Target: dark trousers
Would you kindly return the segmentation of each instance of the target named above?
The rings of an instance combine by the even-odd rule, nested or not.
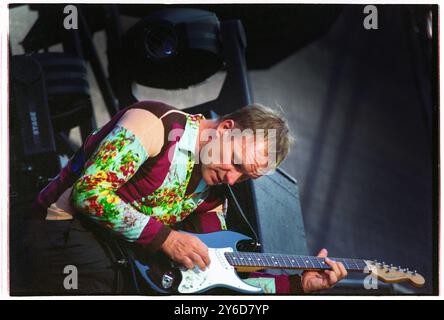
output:
[[[24,275],[27,293],[33,295],[70,295],[109,294],[116,293],[119,279],[119,270],[116,270],[115,257],[109,248],[105,246],[99,235],[91,230],[85,222],[76,218],[72,220],[31,220],[27,221],[23,247]]]

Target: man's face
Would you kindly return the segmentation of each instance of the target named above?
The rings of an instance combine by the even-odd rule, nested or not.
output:
[[[225,184],[233,185],[248,179],[255,179],[265,174],[267,169],[268,162],[267,155],[267,142],[263,139],[259,142],[254,134],[241,135],[237,128],[237,135],[232,120],[226,120],[219,125],[216,131],[216,135],[205,145],[207,151],[200,154],[202,178],[208,185]],[[208,158],[204,159],[205,155]]]

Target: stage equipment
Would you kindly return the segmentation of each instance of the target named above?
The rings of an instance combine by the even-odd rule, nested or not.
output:
[[[221,43],[219,37],[220,22],[214,13],[195,9],[167,9],[150,14],[137,23],[122,38],[124,51],[123,57],[130,74],[135,81],[145,86],[168,89],[186,88],[203,81],[222,68],[222,58],[220,52]]]

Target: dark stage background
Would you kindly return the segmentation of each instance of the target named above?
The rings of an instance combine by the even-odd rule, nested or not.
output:
[[[426,286],[417,292],[432,293],[433,275],[437,265],[434,237],[438,221],[432,214],[438,199],[433,187],[433,178],[437,176],[434,160],[437,143],[433,128],[436,124],[436,107],[432,94],[433,83],[432,78],[438,67],[432,65],[422,34],[411,24],[416,7],[379,6],[379,30],[367,30],[363,28],[363,5],[342,7],[327,33],[311,42],[302,43],[296,51],[283,55],[278,62],[249,71],[254,101],[276,108],[280,105],[287,116],[296,138],[295,148],[282,165],[285,170],[299,181],[300,196],[309,253],[314,254],[323,247],[327,247],[331,256],[383,259],[387,262],[416,269],[426,277]],[[202,84],[183,90],[168,91],[137,86],[137,98],[160,100],[182,108],[190,107],[216,97],[224,76],[220,71]],[[10,10],[10,33],[13,55],[23,52],[18,43],[29,29],[37,15],[26,7],[18,7]],[[109,119],[95,81],[91,75],[95,113],[99,127]],[[309,32],[310,24],[274,34],[275,39],[285,33],[279,41],[286,42],[299,41],[304,33]],[[279,14],[273,14],[274,6],[269,6],[261,16],[249,15],[251,20],[274,19],[275,28],[279,28]],[[104,32],[100,31],[93,36],[102,60],[106,65]],[[254,63],[255,56],[263,54],[259,50],[252,52],[247,48],[247,64]],[[137,18],[124,18],[125,26],[130,26]],[[260,36],[247,28],[247,39]],[[77,141],[79,134],[74,130],[70,136]],[[326,23],[321,16],[312,23]],[[220,9],[221,14],[229,15],[231,11]],[[287,7],[296,13],[298,5]],[[51,50],[59,50],[61,45],[55,45]]]

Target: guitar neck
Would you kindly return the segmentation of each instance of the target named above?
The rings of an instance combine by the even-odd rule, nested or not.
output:
[[[326,263],[324,258],[309,256],[278,254],[265,253],[247,252],[226,252],[224,255],[231,266],[242,268],[266,268],[289,269],[312,270],[325,270],[330,269],[330,266]],[[332,260],[343,263],[344,267],[349,271],[364,271],[367,266],[366,262],[362,259],[334,258],[328,257]]]

